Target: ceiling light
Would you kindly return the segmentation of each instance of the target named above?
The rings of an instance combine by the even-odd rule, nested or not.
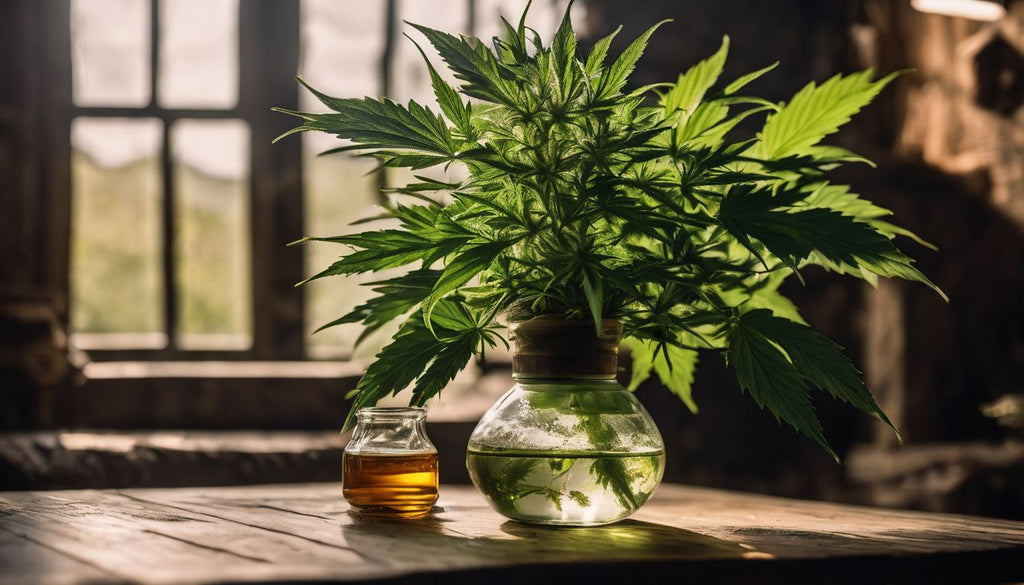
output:
[[[965,18],[980,21],[993,21],[1001,19],[1006,13],[1004,3],[997,0],[911,0],[912,7],[921,12],[932,13]]]

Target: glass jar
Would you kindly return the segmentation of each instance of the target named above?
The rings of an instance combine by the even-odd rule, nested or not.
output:
[[[611,523],[630,516],[649,498],[661,481],[664,469],[664,442],[655,424],[639,401],[616,381],[618,344],[622,326],[616,320],[603,321],[601,337],[595,335],[593,321],[537,317],[512,328],[516,347],[512,367],[517,384],[484,414],[470,438],[466,462],[472,481],[496,511],[512,519],[530,523],[573,526],[591,526]]]
[[[353,508],[365,514],[411,518],[426,515],[438,497],[438,465],[437,450],[426,435],[425,426],[426,411],[422,408],[400,408],[368,407],[357,411],[357,423],[343,455],[343,495]]]

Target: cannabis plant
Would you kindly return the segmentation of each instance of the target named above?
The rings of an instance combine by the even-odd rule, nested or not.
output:
[[[891,213],[828,179],[827,172],[845,162],[868,162],[845,149],[820,143],[870,102],[895,76],[874,79],[870,70],[808,84],[784,104],[748,95],[745,88],[775,65],[720,83],[729,43],[726,37],[717,53],[686,70],[676,81],[631,89],[628,79],[658,23],[635,40],[616,58],[608,54],[615,33],[597,41],[585,56],[579,51],[567,12],[548,46],[520,19],[516,27],[502,18],[503,35],[489,43],[412,24],[438,52],[459,83],[450,85],[423,54],[440,112],[411,100],[406,106],[387,99],[330,97],[303,83],[331,112],[305,113],[282,110],[303,120],[293,131],[324,131],[350,142],[328,152],[348,152],[377,159],[382,167],[412,169],[416,180],[391,189],[382,227],[348,235],[303,239],[341,245],[338,261],[310,279],[384,271],[384,277],[370,285],[376,295],[323,328],[345,323],[363,323],[364,336],[399,318],[401,326],[358,382],[346,429],[356,410],[412,386],[411,404],[421,405],[440,391],[474,356],[504,341],[504,323],[544,314],[575,318],[620,320],[633,358],[632,390],[654,373],[696,413],[691,386],[698,355],[705,350],[722,355],[747,393],[761,406],[831,452],[812,407],[809,390],[816,387],[890,424],[841,348],[806,325],[791,302],[777,291],[782,282],[811,264],[873,282],[880,276],[916,280],[938,290],[893,243],[895,236],[917,237],[883,219]],[[460,180],[430,178],[422,169],[463,168]],[[741,131],[752,124],[761,127],[752,137]]]

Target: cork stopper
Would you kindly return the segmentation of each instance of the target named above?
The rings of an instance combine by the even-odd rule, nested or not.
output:
[[[611,319],[603,319],[600,338],[595,333],[593,320],[587,319],[566,319],[559,316],[542,315],[512,326],[512,339],[515,344],[513,359],[513,375],[517,378],[562,379],[614,379],[617,373],[618,361],[618,345],[622,330],[621,322]]]

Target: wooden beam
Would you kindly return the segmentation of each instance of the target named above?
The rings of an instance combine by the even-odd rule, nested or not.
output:
[[[48,404],[55,387],[69,383],[66,340],[68,289],[68,247],[70,216],[70,108],[71,92],[69,30],[70,10],[68,0],[46,2],[16,1],[0,3],[0,53],[10,56],[0,66],[0,256],[0,429],[29,427],[50,424]]]

